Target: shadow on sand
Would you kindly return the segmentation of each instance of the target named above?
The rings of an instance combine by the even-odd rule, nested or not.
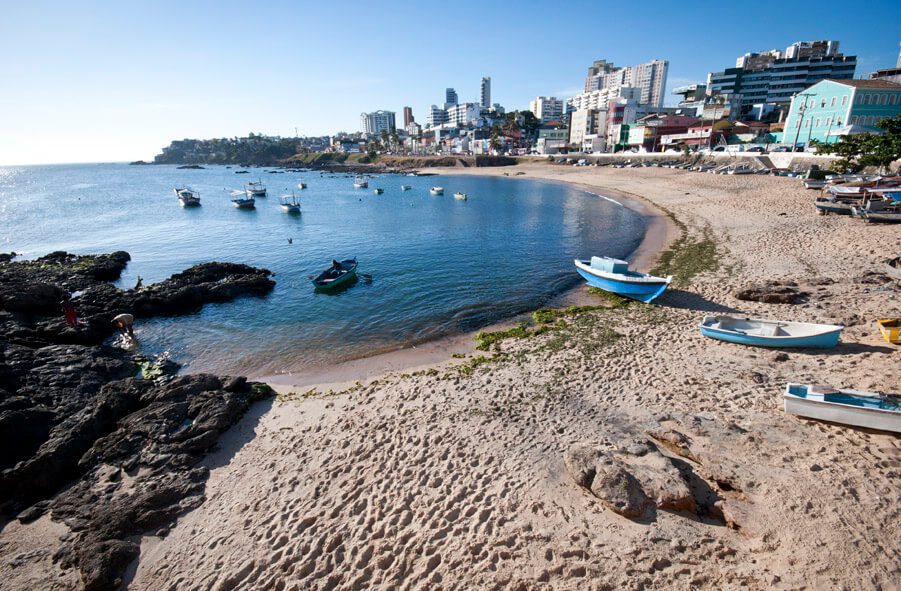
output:
[[[736,309],[711,301],[696,293],[687,291],[672,289],[674,290],[667,290],[656,302],[662,306],[676,308],[693,310],[701,312],[722,313],[731,313],[740,312]]]

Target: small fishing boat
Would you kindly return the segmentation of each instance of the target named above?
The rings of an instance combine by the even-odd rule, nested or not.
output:
[[[785,412],[808,418],[878,430],[901,433],[901,396],[802,384],[788,383],[783,397]]]
[[[377,195],[380,195],[384,193],[384,189],[382,188],[376,188],[372,191]]]
[[[201,206],[201,201],[198,192],[186,187],[174,189],[181,206],[186,207]]]
[[[260,197],[264,197],[268,194],[266,188],[261,180],[256,181],[251,181],[245,185],[245,191],[248,197],[252,197],[255,198]]]
[[[893,344],[901,344],[901,318],[886,318],[877,320],[881,333],[886,341]]]
[[[315,277],[312,281],[316,289],[323,290],[334,289],[351,281],[356,276],[357,258],[340,261],[333,260],[331,266]]]
[[[432,186],[430,190],[431,195],[443,195],[444,193],[444,188],[439,186]]]
[[[825,180],[809,179],[805,179],[803,182],[805,189],[821,189],[825,187],[827,183]]]
[[[280,197],[280,207],[286,212],[292,214],[301,214],[300,204],[293,192],[289,195],[284,195]]]
[[[649,303],[663,293],[672,280],[672,275],[664,278],[636,272],[628,270],[628,262],[608,257],[593,257],[589,261],[574,260],[577,271],[592,286],[625,297]]]
[[[877,196],[873,197],[868,196],[862,201],[852,207],[852,215],[863,219],[869,223],[901,223],[901,201],[895,201],[890,197]]]
[[[830,196],[832,197],[818,197],[815,201],[815,207],[821,215],[831,214],[844,215],[851,215],[854,207],[860,204],[860,200],[851,198]]]
[[[354,188],[368,188],[368,181],[367,181],[361,177],[356,177],[353,184]]]
[[[412,187],[409,185],[401,185],[400,187],[401,191],[407,191],[411,189]]]
[[[233,206],[240,209],[255,209],[255,198],[251,197],[245,195],[244,197],[236,196],[231,199]]]
[[[304,182],[302,181],[298,183],[297,187],[302,190],[307,188],[307,184]]]
[[[454,198],[457,200],[466,201],[467,199],[467,194],[461,192],[458,192],[454,193]]]
[[[767,347],[792,347],[831,348],[837,345],[843,326],[755,319],[724,315],[717,316],[705,316],[699,327],[701,334],[710,338],[740,344]]]

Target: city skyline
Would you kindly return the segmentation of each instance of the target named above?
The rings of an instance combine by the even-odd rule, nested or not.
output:
[[[507,6],[486,5],[481,18],[487,41],[443,51],[427,27],[397,28],[397,16],[406,14],[415,21],[445,23],[450,31],[463,20],[444,16],[439,9],[406,2],[355,8],[355,20],[371,24],[373,34],[355,29],[349,37],[339,24],[355,27],[337,7],[313,6],[298,9],[288,2],[267,2],[250,13],[237,3],[197,3],[187,6],[161,1],[151,13],[110,3],[96,3],[95,11],[58,2],[5,7],[0,24],[0,46],[7,60],[0,101],[4,115],[0,128],[0,165],[150,159],[173,139],[243,136],[249,132],[287,136],[315,136],[359,129],[360,113],[382,110],[398,112],[409,105],[417,121],[426,121],[430,104],[441,105],[446,88],[455,88],[461,103],[480,103],[481,78],[490,77],[491,101],[511,110],[526,110],[537,95],[568,99],[582,90],[587,65],[600,59],[628,66],[657,59],[670,62],[664,104],[674,104],[673,87],[704,82],[708,73],[731,67],[742,54],[784,48],[798,40],[837,39],[844,53],[857,56],[856,78],[895,64],[898,53],[897,24],[901,10],[894,2],[876,2],[867,7],[880,17],[864,24],[831,17],[846,5],[825,1],[813,15],[804,6],[782,5],[766,14],[742,17],[745,34],[714,25],[697,31],[702,18],[655,2],[661,22],[590,35],[591,28],[610,20],[590,2],[572,2],[561,15],[550,15],[532,23],[512,24]],[[495,19],[511,29],[507,47],[492,49],[490,23]],[[565,53],[546,43],[549,30],[565,33]],[[479,27],[466,26],[466,36],[479,35]],[[708,11],[717,5],[703,3],[698,10]],[[678,35],[681,26],[691,37]]]

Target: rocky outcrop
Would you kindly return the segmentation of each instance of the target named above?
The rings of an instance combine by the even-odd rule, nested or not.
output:
[[[800,290],[797,284],[793,282],[789,282],[767,281],[769,282],[749,286],[735,293],[735,297],[740,300],[767,303],[798,304],[806,301],[810,294]]]
[[[147,531],[165,529],[178,515],[202,503],[207,470],[197,465],[204,455],[253,402],[270,395],[268,386],[249,383],[243,378],[222,378],[210,375],[167,376],[178,367],[170,362],[159,364],[155,371],[146,371],[147,360],[102,344],[113,331],[112,317],[125,311],[140,317],[193,313],[209,302],[225,302],[244,295],[264,296],[275,286],[268,271],[230,263],[211,263],[195,266],[160,283],[136,290],[120,290],[108,282],[117,279],[131,258],[125,252],[86,257],[57,252],[32,261],[0,261],[0,447],[0,508],[30,522],[51,508],[52,519],[65,522],[73,532],[54,555],[63,566],[79,568],[86,589],[116,589],[122,574],[139,549],[129,538]],[[76,328],[66,325],[59,305],[64,296],[72,296],[80,321]],[[156,379],[135,379],[139,366]]]

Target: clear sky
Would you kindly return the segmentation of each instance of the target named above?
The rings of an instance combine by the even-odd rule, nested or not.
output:
[[[415,118],[424,122],[429,104],[442,104],[445,86],[455,87],[462,101],[477,101],[480,76],[492,76],[492,100],[510,109],[525,108],[536,95],[567,97],[580,90],[588,64],[599,58],[626,66],[656,58],[670,60],[668,87],[705,80],[707,72],[734,66],[735,58],[746,52],[781,48],[797,40],[838,39],[843,52],[858,56],[857,76],[895,64],[901,39],[901,0],[786,2],[608,2],[604,1],[518,2],[293,1],[143,1],[92,2],[2,0],[0,8],[0,164],[117,161],[151,158],[173,139],[227,137],[254,132],[277,135],[315,135],[358,130],[361,111],[413,107]]]

